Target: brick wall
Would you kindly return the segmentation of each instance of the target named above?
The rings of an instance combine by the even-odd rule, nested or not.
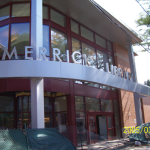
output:
[[[134,102],[134,97],[132,92],[130,92],[122,90],[118,90],[119,101],[120,109],[121,126],[123,129],[123,127],[136,126],[136,123],[134,123],[134,119],[136,119],[135,109]],[[130,68],[128,54],[127,50],[118,45],[119,44],[114,43],[113,45],[114,53],[114,62],[117,67],[122,68],[122,70],[124,70],[130,72]]]
[[[146,123],[150,122],[150,97],[145,97],[143,98],[142,99],[143,103],[143,107],[144,119],[144,123]]]

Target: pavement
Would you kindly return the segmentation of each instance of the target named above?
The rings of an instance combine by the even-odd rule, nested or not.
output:
[[[99,143],[88,145],[89,146],[84,146],[81,148],[82,147],[76,149],[79,150],[150,150],[150,145],[135,146],[134,143],[135,142],[130,142],[128,138],[124,139],[116,140],[109,141],[97,142]]]

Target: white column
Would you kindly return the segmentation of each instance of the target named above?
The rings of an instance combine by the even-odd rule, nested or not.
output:
[[[136,82],[137,82],[137,79],[136,70],[134,56],[132,45],[132,43],[130,39],[128,42],[127,40],[127,45],[129,60],[131,72],[133,76],[133,81]],[[136,118],[137,124],[138,126],[142,124],[142,119],[141,110],[141,106],[139,98],[139,95],[136,93],[134,93],[134,102],[135,106]]]
[[[31,86],[31,127],[34,128],[44,128],[44,98],[43,79],[32,79],[30,80]]]
[[[44,83],[43,78],[33,78],[30,80],[31,88],[31,128],[44,128]],[[31,45],[33,48],[33,61],[35,60],[39,60],[39,47],[43,47],[43,27],[42,10],[42,0],[31,0]]]

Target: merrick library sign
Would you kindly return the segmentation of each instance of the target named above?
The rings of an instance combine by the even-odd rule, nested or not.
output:
[[[49,61],[46,57],[46,52],[47,52],[46,48],[42,47],[39,48],[39,59],[37,60],[33,60],[33,57],[29,56],[29,54],[33,54],[32,48],[34,47],[30,46],[25,46],[25,60],[19,60],[19,64],[17,58],[18,60],[17,51],[15,47],[14,47],[11,53],[9,54],[8,50],[4,48],[4,54],[3,52],[2,60],[6,60],[5,59],[7,55],[10,60],[13,55],[14,55],[16,60],[2,61],[0,63],[0,67],[4,67],[8,69],[0,73],[0,78],[9,78],[16,77],[31,78],[35,77],[46,78],[54,78],[71,79],[90,82],[97,83],[112,87],[129,91],[142,94],[143,95],[149,95],[150,97],[150,88],[146,86],[133,82],[131,74],[125,71],[122,71],[122,69],[112,65],[110,66],[111,70],[111,72],[109,71],[109,67],[107,62],[106,65],[106,72],[101,70],[90,67],[87,66],[87,61],[85,53],[82,57],[83,60],[84,58],[84,64],[86,65],[77,65],[81,62],[76,61],[75,56],[77,55],[81,57],[81,53],[77,51],[73,52],[71,56],[74,63],[69,63],[63,62],[62,61],[59,55],[60,55],[60,50],[57,48],[53,48],[53,61]],[[69,50],[66,50],[66,52],[67,62],[69,62]],[[41,60],[45,59],[44,60],[46,61],[39,61]],[[60,61],[56,61],[56,59],[58,60]],[[28,60],[30,61],[25,61]]]

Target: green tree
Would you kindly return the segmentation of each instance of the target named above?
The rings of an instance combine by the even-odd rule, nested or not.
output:
[[[139,2],[142,6],[147,12],[147,13],[143,10],[142,14],[141,12],[138,20],[136,20],[137,25],[140,29],[139,28],[139,33],[142,37],[143,38],[143,42],[140,44],[144,46],[145,50],[143,50],[143,51],[147,50],[145,51],[150,51],[150,14],[149,16],[150,12],[150,0],[138,0]]]
[[[148,81],[144,81],[144,84],[148,86],[150,86],[150,80],[146,80]]]

